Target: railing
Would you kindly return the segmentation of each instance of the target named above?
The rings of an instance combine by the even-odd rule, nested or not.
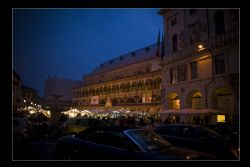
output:
[[[86,98],[88,98],[92,96],[105,96],[109,95],[114,96],[126,96],[124,95],[131,96],[135,96],[141,94],[143,94],[147,92],[148,93],[152,92],[152,90],[137,90],[137,91],[121,92],[115,92],[114,94],[114,92],[99,94],[90,95],[86,96],[78,95],[77,96],[73,96],[74,99]],[[154,88],[153,93],[157,95],[161,93],[161,90],[159,89],[155,89]]]
[[[236,43],[239,39],[239,33],[235,31],[231,32],[230,32],[212,37],[204,41],[198,42],[201,44],[206,48],[212,49],[216,49],[228,45]],[[177,52],[172,53],[168,53],[164,59],[163,63],[166,64],[170,63],[174,61],[182,59],[188,57],[198,54],[197,44],[194,44],[194,45],[187,47],[184,48]]]

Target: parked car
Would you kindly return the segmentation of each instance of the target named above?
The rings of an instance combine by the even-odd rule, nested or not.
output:
[[[169,141],[173,145],[204,152],[212,153],[213,154],[220,157],[220,159],[238,159],[238,157],[237,148],[232,148],[230,144],[217,133],[214,131],[199,125],[174,124],[167,124],[158,127],[154,129],[154,133],[155,132],[165,139]]]
[[[75,134],[79,133],[79,132],[84,130],[89,127],[102,126],[108,126],[108,124],[104,121],[99,119],[83,117],[79,117],[81,118],[71,118],[67,120],[61,128],[62,128],[62,134]]]
[[[229,142],[235,146],[235,147],[239,147],[239,133],[240,129],[239,128],[239,124],[227,123],[216,123],[218,124],[211,125],[210,124],[209,129],[213,130],[220,134],[223,138],[227,139],[228,141]]]
[[[31,139],[32,133],[32,126],[30,122],[25,118],[19,118],[15,117],[17,118],[13,118],[13,140],[14,144],[23,144]]]
[[[208,159],[216,159],[216,157],[210,154],[205,154],[198,152],[185,149],[179,148],[173,146],[167,141],[152,131],[147,129],[141,129],[125,127],[92,127],[88,128],[76,135],[70,135],[59,138],[56,144],[56,158],[58,159],[71,160],[69,159],[86,160],[177,160]]]

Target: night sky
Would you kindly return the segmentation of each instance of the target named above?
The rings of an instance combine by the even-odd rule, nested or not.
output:
[[[162,33],[163,27],[162,17],[156,13],[160,9],[151,9],[13,9],[13,68],[21,78],[23,86],[24,85],[38,90],[38,95],[42,97],[44,94],[44,85],[45,81],[48,76],[54,77],[55,76],[62,78],[81,80],[84,73],[89,73],[97,66],[106,61],[113,58],[147,46],[156,43],[159,29]]]

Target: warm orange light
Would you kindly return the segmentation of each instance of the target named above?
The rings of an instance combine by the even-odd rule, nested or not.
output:
[[[225,115],[217,115],[217,122],[225,122]]]
[[[199,44],[201,45],[198,45],[199,50],[204,49],[203,45]]]
[[[173,103],[173,109],[180,109],[180,99],[177,99],[172,101]]]

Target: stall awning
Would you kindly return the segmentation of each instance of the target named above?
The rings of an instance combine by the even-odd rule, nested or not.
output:
[[[184,109],[173,109],[163,110],[157,113],[160,114],[172,114],[176,115],[178,114],[182,115],[189,114],[206,114],[204,115],[213,114],[226,114],[226,112],[220,110],[208,108],[202,109],[197,109],[188,108]]]

